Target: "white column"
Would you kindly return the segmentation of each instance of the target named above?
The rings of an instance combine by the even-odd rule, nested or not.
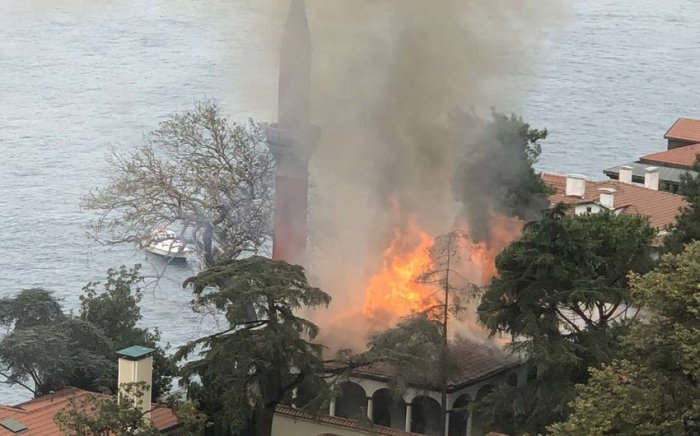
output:
[[[445,415],[445,435],[448,435],[449,433],[449,432],[450,412],[448,410]]]
[[[367,416],[371,423],[372,421],[373,423],[373,401],[372,397],[368,397],[367,400]]]
[[[410,433],[411,429],[412,417],[412,405],[409,403],[410,404],[406,404],[405,425],[405,431]]]
[[[473,410],[472,403],[470,402],[467,409],[468,412],[466,430],[466,436],[472,436],[472,430],[473,414]]]
[[[297,408],[296,401],[296,400],[298,396],[298,390],[295,386],[292,391],[292,402],[291,404],[293,408]]]
[[[335,399],[333,399],[330,401],[329,408],[329,415],[331,416],[335,416],[336,410],[336,403]]]

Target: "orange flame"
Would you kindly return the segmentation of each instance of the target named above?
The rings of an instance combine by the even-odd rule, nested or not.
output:
[[[363,314],[368,320],[372,331],[389,327],[402,317],[421,311],[440,303],[443,294],[437,290],[435,284],[418,283],[418,278],[427,272],[437,270],[430,253],[435,243],[433,237],[421,228],[414,216],[408,215],[403,226],[394,229],[393,238],[383,254],[381,268],[368,279]],[[499,252],[520,234],[523,225],[516,220],[502,217],[494,217],[491,221],[491,229],[488,241],[475,242],[464,232],[465,238],[460,241],[458,248],[462,262],[450,266],[460,273],[461,278],[477,286],[485,286],[496,274],[495,259]],[[483,331],[474,319],[473,308],[470,313],[459,316],[464,328],[472,332]],[[397,204],[394,209],[398,212]]]
[[[434,244],[433,238],[419,227],[414,217],[410,216],[407,221],[405,228],[395,228],[393,240],[383,254],[383,268],[369,279],[363,314],[373,322],[387,321],[386,316],[393,318],[390,322],[398,318],[420,310],[436,303],[435,299],[429,295],[434,291],[431,286],[416,281],[418,277],[431,269],[433,264],[430,254],[430,250]]]

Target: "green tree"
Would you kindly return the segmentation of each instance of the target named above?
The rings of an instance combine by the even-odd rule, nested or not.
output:
[[[578,387],[578,395],[572,405],[573,412],[567,421],[550,427],[554,435],[605,435],[610,434],[633,435],[696,435],[700,433],[700,326],[700,242],[692,242],[680,255],[666,255],[655,270],[641,277],[637,275],[632,276],[635,304],[643,308],[644,314],[622,338],[622,356],[601,369],[593,369],[588,383]]]
[[[122,395],[119,400],[114,396],[96,394],[92,395],[76,396],[70,398],[66,407],[55,415],[54,420],[63,434],[67,436],[160,436],[161,432],[149,420],[144,417],[144,412],[137,406],[137,400],[143,396],[143,388],[137,384],[124,386],[123,390],[130,395]]]
[[[105,282],[91,282],[83,287],[83,293],[80,297],[80,319],[88,322],[100,329],[111,341],[114,345],[109,358],[114,361],[114,351],[129,347],[133,345],[142,345],[156,350],[153,354],[154,363],[153,368],[153,400],[168,392],[171,386],[172,377],[176,371],[175,363],[166,356],[166,350],[159,345],[160,333],[157,329],[151,330],[136,326],[142,318],[139,305],[143,296],[142,289],[143,279],[140,273],[141,266],[137,264],[132,268],[121,267],[117,269],[108,269]],[[109,384],[111,392],[116,388],[116,370]]]
[[[84,288],[78,317],[63,313],[60,304],[49,291],[38,289],[23,290],[14,297],[0,299],[0,324],[8,329],[9,333],[0,340],[0,373],[4,383],[21,386],[31,391],[36,397],[70,386],[93,391],[116,392],[117,367],[116,350],[136,344],[157,348],[154,354],[154,379],[153,394],[155,398],[169,389],[172,376],[176,368],[158,345],[159,334],[136,326],[141,317],[138,305],[142,294],[138,285],[141,280],[138,266],[131,268],[109,269],[103,291],[98,293],[98,283],[90,283]]]
[[[534,129],[519,116],[502,114],[492,110],[491,120],[484,120],[473,114],[461,112],[455,113],[451,122],[453,134],[461,152],[458,158],[456,176],[453,185],[455,197],[464,205],[464,214],[469,220],[469,228],[476,238],[485,238],[488,234],[487,226],[493,213],[517,217],[527,222],[538,219],[549,204],[547,198],[549,190],[541,178],[533,168],[541,152],[541,142],[547,138],[547,130]],[[474,139],[465,142],[465,137]],[[475,138],[473,132],[478,132]]]
[[[68,386],[74,386],[87,389],[97,389],[101,387],[104,380],[108,378],[111,367],[104,357],[112,347],[112,343],[103,333],[93,325],[65,315],[60,309],[60,305],[48,291],[39,289],[30,289],[22,291],[13,298],[0,299],[0,324],[12,330],[0,340],[0,375],[4,377],[3,383],[21,386],[29,390],[37,397]]]
[[[562,204],[546,213],[543,219],[527,228],[521,237],[504,250],[496,259],[498,274],[485,291],[478,309],[479,320],[494,334],[507,334],[512,338],[511,349],[526,356],[538,371],[538,378],[522,388],[498,390],[491,396],[491,408],[510,411],[511,422],[494,422],[492,428],[510,432],[542,432],[548,424],[568,416],[567,404],[573,397],[575,384],[588,380],[588,368],[610,361],[619,350],[618,337],[632,309],[628,277],[630,271],[646,272],[651,265],[648,247],[655,233],[646,219],[637,216],[602,213],[571,216]]]
[[[251,121],[245,125],[229,122],[221,113],[219,106],[213,101],[196,103],[193,110],[173,115],[146,137],[144,143],[130,152],[115,152],[109,161],[111,178],[107,186],[89,193],[82,202],[85,207],[99,212],[99,219],[93,223],[94,237],[111,244],[129,242],[143,244],[150,243],[154,230],[163,226],[174,226],[183,238],[196,247],[208,266],[213,266],[221,259],[235,258],[243,252],[258,252],[270,239],[273,190],[274,161],[267,148],[262,126]]]
[[[665,246],[671,253],[678,253],[682,251],[685,244],[696,240],[700,240],[700,162],[696,162],[693,168],[695,175],[688,173],[682,174],[680,180],[679,194],[684,195],[689,204],[677,215],[675,226],[669,229],[670,233],[664,241]]]
[[[184,359],[197,350],[199,358],[184,363],[182,373],[188,383],[190,396],[196,399],[214,424],[216,434],[270,435],[275,407],[291,395],[293,389],[324,374],[323,347],[312,341],[318,333],[318,327],[311,322],[295,315],[295,311],[328,306],[331,297],[319,289],[309,285],[302,267],[260,257],[252,257],[247,259],[226,261],[187,280],[183,286],[192,288],[194,294],[193,305],[194,310],[216,311],[223,314],[229,325],[226,330],[191,342],[180,348],[176,354],[176,359]],[[257,320],[246,322],[249,306],[254,308]]]

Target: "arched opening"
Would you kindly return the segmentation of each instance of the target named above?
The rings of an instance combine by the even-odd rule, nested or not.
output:
[[[536,365],[532,365],[528,367],[526,379],[529,382],[534,380],[537,378],[538,372]]]
[[[381,389],[372,394],[373,405],[372,422],[377,425],[388,427],[391,427],[391,418],[392,400],[391,395],[388,389]]]
[[[514,371],[507,376],[507,382],[506,380],[507,385],[513,387],[517,387],[518,385],[518,377],[516,373]]]
[[[396,399],[388,389],[379,389],[372,395],[373,405],[372,422],[377,425],[404,430],[405,426],[405,417],[406,407],[405,402],[401,399]]]
[[[440,430],[441,416],[441,409],[440,405],[435,399],[425,396],[417,396],[412,403],[412,418],[411,431],[425,434],[429,436],[437,436]]]
[[[449,418],[449,436],[466,436],[467,432],[468,419],[469,415],[469,406],[471,399],[468,394],[461,394],[455,401],[452,406]]]
[[[336,399],[336,416],[354,419],[359,419],[364,417],[366,413],[367,403],[367,399],[365,391],[359,384],[351,382],[344,382],[340,384],[340,394]]]
[[[492,385],[484,385],[478,390],[475,398],[476,406],[473,413],[472,426],[472,435],[482,435],[489,431],[488,425],[490,420],[488,416],[486,416],[483,410],[479,407],[479,403],[495,389]]]

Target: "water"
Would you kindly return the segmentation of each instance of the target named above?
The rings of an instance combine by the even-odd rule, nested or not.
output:
[[[216,97],[232,117],[270,119],[275,103],[275,73],[250,67],[265,64],[265,53],[250,37],[249,14],[254,13],[255,1],[125,0],[119,2],[72,0],[0,0],[0,267],[0,298],[27,287],[39,286],[54,290],[68,308],[76,308],[81,287],[88,281],[102,278],[107,267],[144,262],[147,273],[163,266],[130,247],[108,248],[91,243],[84,235],[89,214],[79,209],[79,199],[90,188],[106,183],[104,156],[114,146],[130,146],[169,114],[190,107],[197,98]],[[696,30],[694,17],[700,16],[700,3],[689,0],[580,0],[571,4],[575,11],[569,27],[551,33],[537,74],[524,105],[524,116],[534,126],[551,130],[539,165],[544,170],[602,177],[602,169],[664,147],[662,135],[678,116],[700,116],[699,83],[694,80],[700,58],[700,34]],[[143,302],[144,325],[162,328],[164,339],[176,345],[212,331],[212,323],[188,310],[189,293],[179,287],[183,279],[195,273],[194,266],[170,268],[158,286],[149,290]],[[28,398],[28,392],[0,385],[0,404],[13,404]]]

